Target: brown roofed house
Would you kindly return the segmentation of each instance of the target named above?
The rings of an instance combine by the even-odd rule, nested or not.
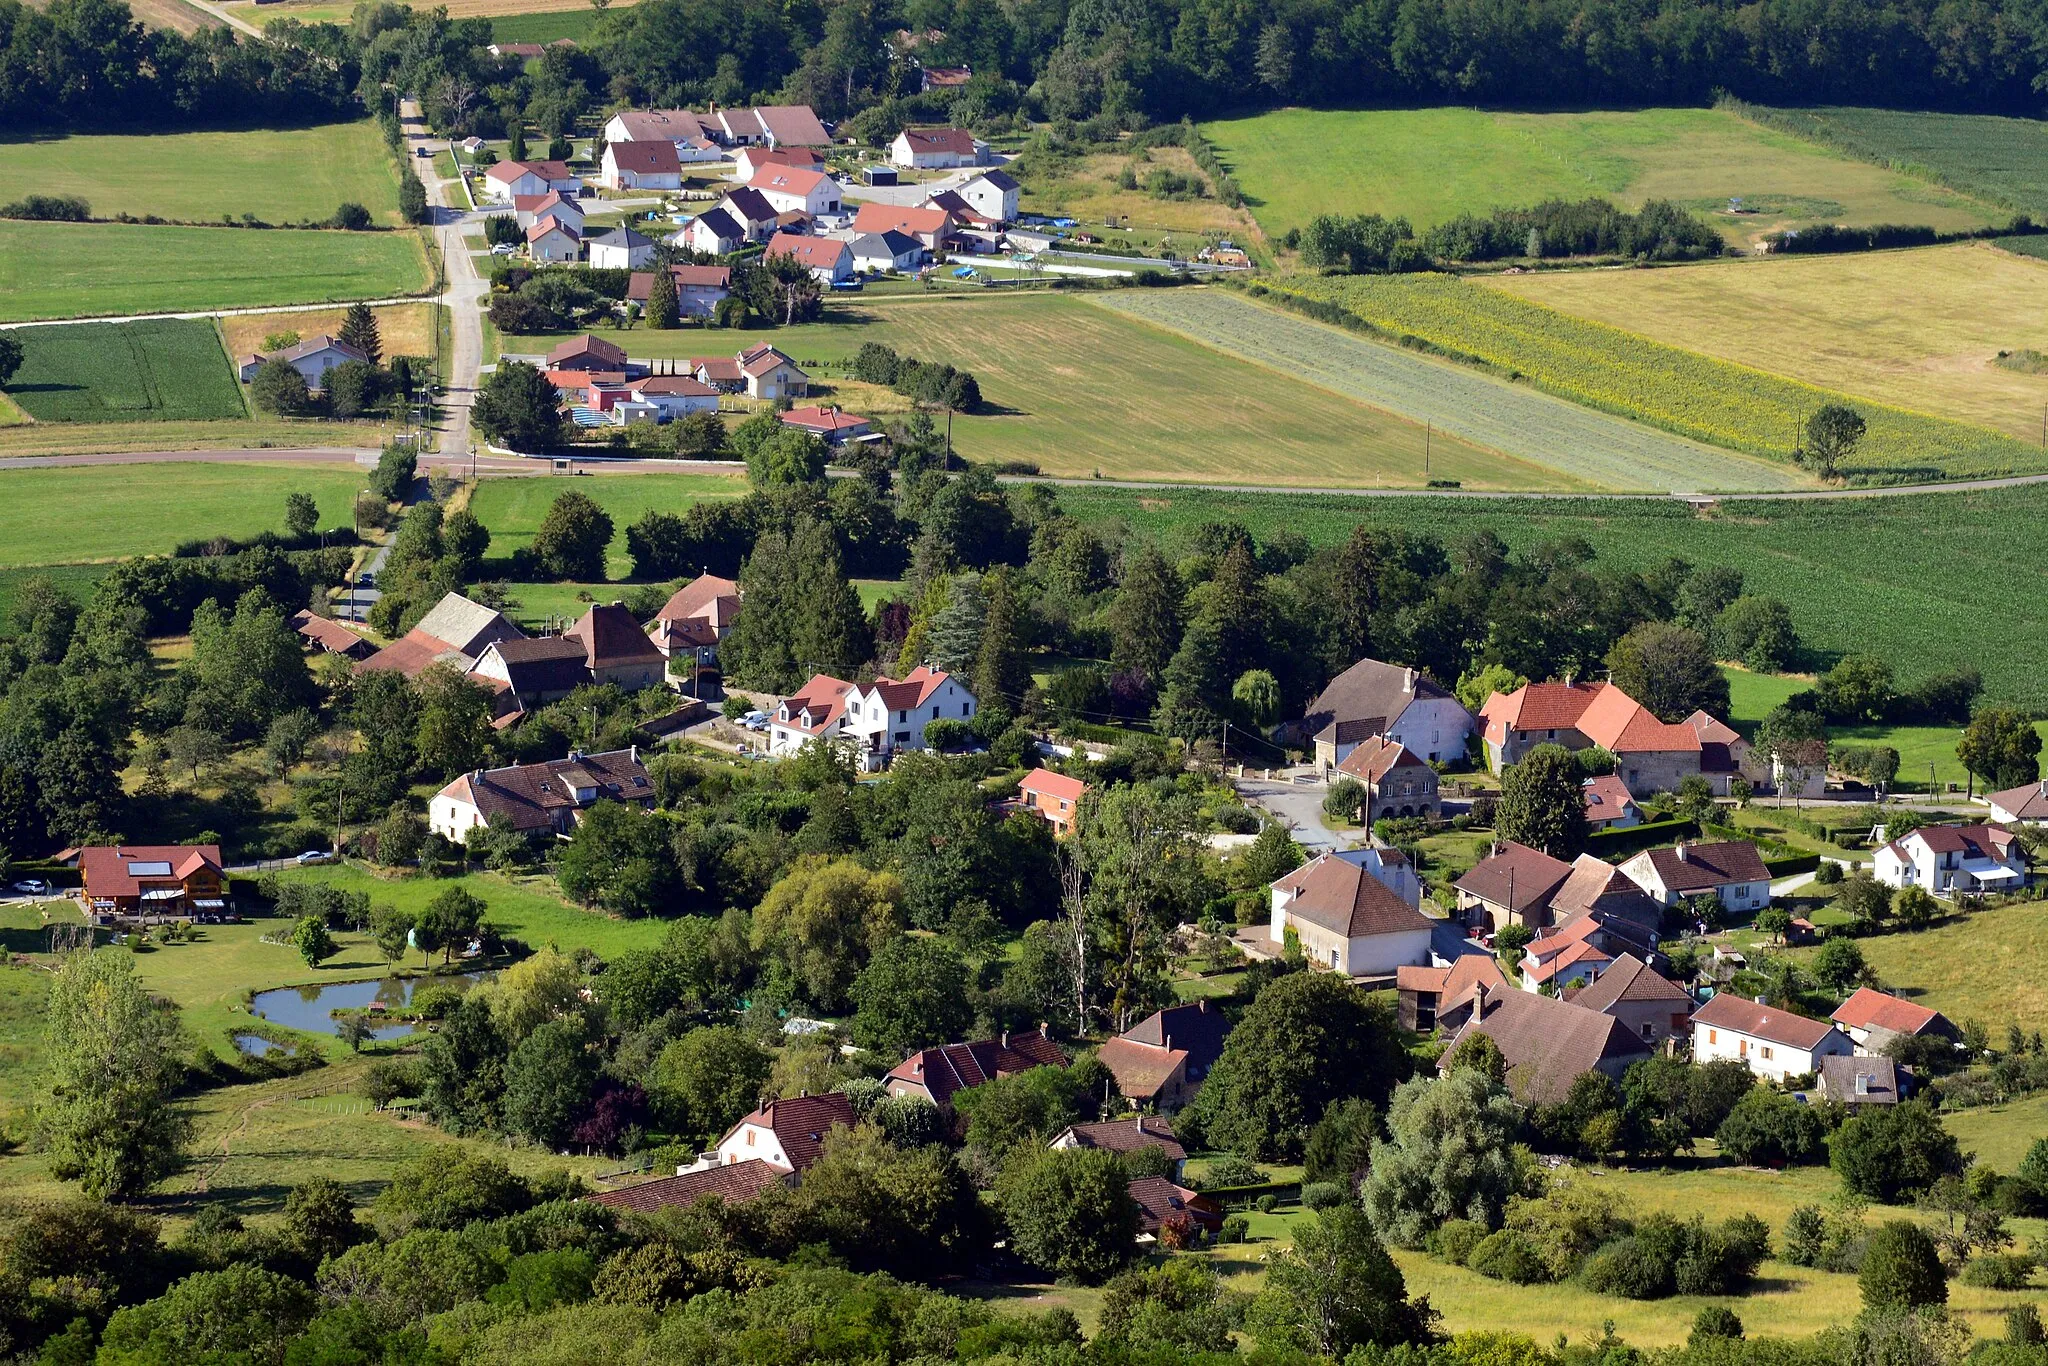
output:
[[[2037,824],[2048,822],[2048,779],[2041,779],[2034,782],[1991,794],[1987,798],[1993,820],[2007,825],[2018,824]]]
[[[670,597],[647,628],[649,638],[664,656],[672,658],[679,652],[694,649],[700,653],[700,665],[713,662],[716,643],[730,630],[740,608],[740,590],[736,581],[705,573],[685,585]]]
[[[1692,1051],[1694,1060],[1701,1063],[1733,1058],[1742,1062],[1760,1077],[1779,1082],[1815,1072],[1822,1057],[1850,1055],[1855,1048],[1848,1036],[1827,1021],[1819,1021],[1723,991],[1699,1006],[1692,1017]]]
[[[1760,911],[1770,905],[1770,875],[1755,845],[1744,840],[1715,843],[1681,843],[1676,846],[1642,851],[1620,865],[1623,872],[1662,906],[1673,907],[1692,897],[1712,894],[1732,913]]]
[[[1514,841],[1500,841],[1492,854],[1455,881],[1459,910],[1477,923],[1483,919],[1493,931],[1513,922],[1535,929],[1551,923],[1551,897],[1562,887],[1572,871],[1572,866],[1545,853]]]
[[[1377,820],[1415,817],[1434,818],[1440,813],[1439,780],[1435,770],[1407,747],[1389,737],[1376,735],[1359,742],[1337,766],[1337,773],[1357,780],[1365,789],[1363,809],[1369,823]]]
[[[1942,1013],[1868,987],[1860,987],[1831,1014],[1832,1021],[1848,1035],[1860,1053],[1879,1054],[1897,1037],[1936,1037],[1951,1041],[1960,1040],[1960,1032]]]
[[[1119,1093],[1135,1104],[1168,1113],[1191,1101],[1222,1052],[1231,1024],[1206,999],[1162,1009],[1101,1046],[1096,1056],[1116,1079]]]
[[[593,604],[576,624],[564,632],[564,638],[583,646],[589,681],[599,685],[614,685],[630,692],[662,683],[667,659],[621,602],[605,605]]]
[[[550,701],[565,697],[590,681],[581,642],[558,636],[493,642],[479,658],[469,677],[495,692],[495,717],[516,719]]]
[[[885,1074],[884,1083],[889,1095],[920,1095],[950,1114],[952,1097],[960,1091],[1040,1066],[1067,1066],[1069,1058],[1041,1029],[1005,1033],[994,1039],[945,1045],[916,1052]]]
[[[1048,1147],[1055,1149],[1082,1148],[1127,1153],[1150,1149],[1160,1150],[1173,1165],[1172,1170],[1177,1175],[1187,1155],[1185,1148],[1176,1138],[1171,1123],[1163,1118],[1142,1115],[1134,1118],[1071,1125],[1052,1140]]]
[[[767,1101],[735,1123],[721,1139],[714,1152],[706,1155],[704,1165],[738,1165],[758,1159],[781,1171],[801,1174],[816,1162],[832,1129],[851,1129],[856,1122],[850,1100],[842,1091],[818,1094],[806,1093]]]
[[[1190,1231],[1211,1238],[1221,1229],[1224,1216],[1221,1208],[1213,1199],[1161,1177],[1147,1177],[1132,1181],[1128,1185],[1129,1194],[1138,1207],[1140,1236],[1157,1236],[1170,1221],[1185,1219]]]
[[[1593,982],[1567,997],[1570,1003],[1615,1017],[1650,1046],[1660,1048],[1669,1040],[1688,1038],[1695,1003],[1686,991],[1631,954],[1621,954]]]
[[[716,1197],[731,1205],[751,1200],[769,1187],[787,1182],[790,1174],[758,1158],[734,1164],[693,1169],[675,1175],[589,1195],[583,1199],[614,1208],[650,1213],[661,1209],[686,1208],[702,1200]]]
[[[522,832],[568,833],[588,808],[602,799],[650,807],[655,793],[636,747],[587,755],[574,751],[565,759],[465,773],[447,784],[430,802],[430,827],[453,843],[464,844],[470,831],[501,816]]]
[[[342,655],[353,660],[365,660],[378,651],[376,646],[338,621],[319,616],[302,609],[291,617],[291,627],[309,646],[325,653]]]
[[[1357,859],[1327,851],[1271,885],[1271,939],[1284,946],[1291,932],[1311,964],[1357,978],[1391,978],[1398,967],[1429,963],[1433,923]]]
[[[1372,659],[1361,659],[1334,677],[1308,706],[1296,728],[1315,745],[1315,764],[1326,776],[1338,766],[1355,745],[1372,736],[1387,736],[1427,761],[1455,761],[1465,757],[1468,739],[1479,723],[1455,697],[1426,673]]]
[[[1578,1077],[1593,1070],[1618,1080],[1628,1066],[1649,1056],[1650,1051],[1620,1020],[1569,1002],[1527,991],[1511,990],[1501,993],[1485,992],[1474,1014],[1446,1052],[1439,1070],[1445,1070],[1456,1044],[1477,1031],[1493,1039],[1507,1063],[1507,1081],[1516,1098],[1527,1104],[1554,1104],[1563,1101]]]
[[[1510,987],[1494,956],[1482,952],[1461,955],[1446,966],[1410,966],[1397,969],[1398,1019],[1403,1028],[1425,1035],[1440,1030],[1454,1033],[1466,1023],[1482,991],[1496,995]]]
[[[592,335],[588,334],[560,343],[548,353],[544,368],[551,370],[628,371],[628,357],[624,349],[613,343]]]
[[[77,851],[81,879],[80,900],[92,918],[111,917],[138,919],[216,918],[227,913],[226,876],[219,845],[133,845],[87,846]]]
[[[501,640],[525,638],[522,631],[499,612],[450,591],[405,636],[361,663],[363,669],[391,669],[413,678],[434,662],[445,662],[466,672],[490,644]]]

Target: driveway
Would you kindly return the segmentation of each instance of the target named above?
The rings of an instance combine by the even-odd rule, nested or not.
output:
[[[1369,839],[1368,832],[1348,828],[1336,829],[1326,824],[1321,804],[1327,789],[1320,782],[1297,784],[1280,777],[1270,779],[1247,777],[1234,780],[1234,786],[1242,799],[1266,811],[1293,829],[1295,841],[1310,853],[1345,848]]]

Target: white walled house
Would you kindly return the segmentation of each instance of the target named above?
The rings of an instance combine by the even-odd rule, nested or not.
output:
[[[619,226],[584,238],[590,265],[596,269],[638,270],[653,262],[655,242],[630,228]]]
[[[924,727],[935,719],[970,721],[976,711],[976,698],[963,684],[949,674],[920,665],[900,681],[882,677],[865,686],[818,674],[778,707],[769,722],[770,754],[788,756],[816,738],[844,745],[868,771],[881,768],[898,752],[924,750]]]
[[[897,166],[910,169],[948,169],[982,164],[987,155],[987,145],[979,142],[967,130],[956,128],[904,129],[890,145],[890,159]]]
[[[1455,762],[1466,756],[1468,739],[1480,723],[1447,689],[1423,672],[1365,658],[1339,673],[1309,705],[1298,728],[1315,745],[1315,763],[1326,779],[1362,743],[1378,735],[1396,742],[1426,762]]]
[[[581,241],[573,229],[551,217],[535,223],[527,232],[527,247],[532,259],[538,262],[561,263],[578,261],[581,254]]]
[[[1001,224],[1012,220],[1017,216],[1020,184],[1002,170],[990,170],[976,176],[957,188],[956,192],[980,217]]]
[[[1284,946],[1291,931],[1311,964],[1354,978],[1392,977],[1398,968],[1430,964],[1433,923],[1400,894],[1381,881],[1365,861],[1327,852],[1272,884],[1270,934],[1275,946]]]
[[[2041,825],[2048,822],[2048,778],[2015,788],[1991,794],[1986,799],[1993,821],[2006,825],[2024,824]]]
[[[297,370],[313,391],[324,389],[326,376],[332,369],[351,361],[367,362],[367,356],[354,347],[323,334],[303,340],[290,348],[264,354],[251,354],[238,358],[238,376],[243,383],[251,382],[264,363],[271,360],[281,360]]]
[[[823,172],[794,166],[772,164],[762,168],[749,182],[749,186],[758,191],[778,213],[798,212],[813,218],[842,212],[839,182]]]
[[[568,834],[588,807],[604,799],[650,807],[656,795],[636,747],[588,755],[573,751],[567,759],[465,773],[444,786],[430,802],[429,827],[452,843],[465,844],[471,831],[502,815],[518,831]]]
[[[2014,834],[1998,825],[1983,824],[1968,826],[1929,826],[1909,833],[1880,847],[1875,854],[1873,872],[1878,881],[1894,889],[1913,884],[1939,897],[2013,891],[2025,887],[2029,879],[2025,851]]]
[[[678,1174],[759,1160],[780,1172],[800,1174],[817,1160],[827,1136],[835,1128],[853,1129],[855,1120],[850,1101],[841,1091],[817,1095],[806,1093],[767,1102],[735,1123],[722,1137],[715,1149],[694,1164],[678,1168]]]
[[[569,199],[576,196],[580,188],[580,180],[563,161],[529,160],[525,161],[500,161],[487,168],[484,178],[487,197],[497,202],[508,203],[521,196],[539,196],[554,191]]]
[[[1694,896],[1712,893],[1730,913],[1752,912],[1767,908],[1770,902],[1770,875],[1756,847],[1748,842],[1736,841],[1710,844],[1696,843],[1643,851],[1621,864],[1621,870],[1661,906],[1673,907]]]
[[[1821,1057],[1853,1055],[1854,1048],[1848,1036],[1831,1024],[1762,1005],[1741,996],[1725,993],[1713,997],[1692,1015],[1693,1061],[1700,1063],[1731,1059],[1743,1062],[1757,1077],[1779,1082],[1818,1071]]]
[[[666,139],[607,143],[602,158],[600,180],[607,188],[620,191],[631,190],[673,191],[681,188],[681,163],[674,143]]]

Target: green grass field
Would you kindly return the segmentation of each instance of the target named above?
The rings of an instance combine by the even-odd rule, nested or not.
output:
[[[1868,433],[1840,469],[1846,478],[1883,483],[1994,476],[2048,469],[2048,449],[1985,428],[1857,399],[1832,390],[1651,340],[1634,332],[1572,316],[1449,274],[1292,278],[1273,286],[1277,294],[1336,308],[1387,336],[1412,338],[1452,355],[1471,358],[1522,378],[1550,393],[1710,443],[1786,462],[1802,437],[1804,417],[1827,403],[1852,402],[1868,423]]]
[[[1600,489],[1693,492],[1710,489],[1781,489],[1808,483],[1797,470],[1714,448],[1486,376],[1466,367],[1365,338],[1273,307],[1260,306],[1234,290],[1208,289],[1124,290],[1097,297],[1099,304],[1192,337],[1199,342],[1470,441],[1552,470],[1558,490],[1589,486]],[[1439,464],[1432,457],[1430,473],[1440,478],[1469,478],[1471,461]]]
[[[1607,197],[1631,209],[1652,198],[1672,199],[1704,212],[1734,241],[1808,221],[1925,223],[1948,230],[1975,227],[2004,219],[2000,211],[1960,193],[1838,154],[1720,109],[1653,109],[1636,111],[1524,114],[1461,108],[1330,111],[1291,109],[1203,125],[1203,132],[1245,192],[1263,229],[1276,236],[1320,213],[1378,213],[1408,217],[1418,230],[1461,213],[1524,206],[1549,198]],[[1766,202],[1781,212],[1736,216],[1724,211],[1733,196]]]
[[[353,233],[104,224],[0,222],[0,321],[194,311],[395,297],[427,289],[429,278],[422,246],[414,232]]]
[[[1585,537],[1605,563],[1646,570],[1668,556],[1742,568],[1750,590],[1787,601],[1802,638],[1823,655],[1873,651],[1892,661],[1904,685],[1946,667],[1969,665],[1982,670],[1989,695],[2048,710],[2048,683],[2035,663],[2048,655],[2048,613],[2035,575],[2012,570],[2011,547],[2031,543],[2048,511],[2048,489],[2027,487],[1919,497],[1730,503],[1705,516],[1665,500],[1594,502],[1239,493],[1196,489],[1137,490],[1071,486],[1059,490],[1062,505],[1077,516],[1182,547],[1205,520],[1239,521],[1261,536],[1288,529],[1323,545],[1342,542],[1360,522],[1435,534],[1450,545],[1478,529],[1492,529],[1518,550],[1560,535]],[[1956,631],[1954,622],[1997,622],[1989,632]]]
[[[1972,1020],[1983,1023],[1997,1040],[2003,1038],[2003,1025],[2015,1021],[2029,1030],[2048,1028],[2048,982],[2038,967],[2048,956],[2048,903],[2036,901],[2011,904],[1946,921],[1929,929],[1869,937],[1857,941],[1872,972],[1889,988],[1958,1022]]]
[[[1978,242],[1913,250],[1819,256],[1780,256],[1653,270],[1553,271],[1486,277],[1487,283],[1524,299],[1666,343],[1874,401],[1981,425],[2040,446],[2048,377],[2009,370],[1994,363],[1999,351],[2048,350],[2048,267]],[[2048,243],[2048,237],[2011,240]]]
[[[150,215],[190,222],[218,222],[225,213],[239,219],[245,212],[267,222],[325,221],[343,201],[361,203],[385,226],[398,226],[397,181],[375,122],[366,120],[298,129],[106,135],[73,135],[0,142],[0,183],[35,187],[39,192],[85,198],[97,218]]]
[[[94,323],[13,330],[24,351],[22,367],[8,385],[14,401],[39,423],[243,419],[249,415],[217,330],[209,320],[155,320],[131,323]]]
[[[265,529],[282,532],[286,494],[300,490],[314,495],[325,525],[345,523],[354,493],[364,486],[359,474],[347,468],[251,463],[180,463],[95,467],[0,469],[0,567],[81,563],[169,551],[182,541],[213,535],[247,537]]]
[[[578,479],[529,477],[485,478],[470,499],[470,509],[493,535],[488,557],[496,561],[529,544],[556,497],[572,489],[593,499],[612,517],[615,526],[607,567],[614,579],[624,578],[631,566],[624,547],[627,527],[648,510],[682,511],[701,499],[740,497],[748,491],[743,475],[657,474]],[[542,585],[547,588],[566,590],[566,598],[551,594],[540,610],[545,615],[564,603],[573,604],[574,585]]]
[[[1047,474],[1064,476],[1375,487],[1420,487],[1427,445],[1434,473],[1486,488],[1555,488],[1562,482],[1555,471],[1503,458],[1445,434],[1429,439],[1425,427],[1285,374],[1278,374],[1075,296],[1037,294],[996,298],[948,296],[880,301],[834,301],[826,322],[731,335],[698,331],[605,333],[636,357],[728,353],[743,341],[770,340],[801,363],[849,361],[865,341],[882,342],[910,355],[972,369],[991,412],[955,418],[954,446],[972,460],[1029,460]],[[813,377],[831,386],[825,400],[865,414],[901,414],[909,402],[894,393],[828,374]],[[561,338],[529,336],[504,342],[518,353],[545,351]]]
[[[0,1136],[14,1131],[16,1118],[24,1114],[40,1092],[35,1060],[39,1056],[45,1021],[45,1006],[50,978],[45,972],[29,967],[0,966]]]
[[[579,9],[492,16],[492,36],[494,41],[545,44],[564,39],[581,42],[587,38],[602,12],[587,6]]]
[[[1755,116],[1775,126],[1853,156],[1903,171],[1993,203],[2039,215],[2048,212],[2048,125],[2038,120],[1982,115],[1933,113],[1854,107],[1752,110]]]

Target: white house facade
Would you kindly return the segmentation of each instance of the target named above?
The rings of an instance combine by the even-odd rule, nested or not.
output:
[[[1390,978],[1401,968],[1430,965],[1433,922],[1420,914],[1413,903],[1382,881],[1367,861],[1349,855],[1376,851],[1326,852],[1271,885],[1270,939],[1277,946],[1285,946],[1291,936],[1311,964],[1354,978]]]
[[[1742,1062],[1758,1077],[1777,1082],[1817,1072],[1821,1057],[1853,1055],[1854,1047],[1848,1036],[1827,1021],[1817,1021],[1724,992],[1700,1007],[1692,1016],[1693,1061],[1701,1063],[1730,1059]]]
[[[1737,841],[1711,844],[1681,844],[1675,847],[1646,850],[1624,862],[1620,869],[1649,896],[1668,908],[1696,896],[1712,893],[1730,913],[1754,912],[1768,907],[1771,897],[1769,872],[1754,844]]]
[[[2018,890],[2029,882],[2025,851],[2014,834],[1998,825],[1981,824],[1970,826],[1928,826],[1889,842],[1875,852],[1873,872],[1878,881],[1894,889],[1915,885],[1941,898]]]
[[[1002,170],[991,170],[975,177],[957,188],[956,192],[978,215],[997,223],[1007,223],[1017,216],[1020,184]]]
[[[868,770],[883,768],[899,752],[924,750],[924,728],[935,719],[971,721],[977,705],[974,695],[952,675],[920,665],[900,681],[882,677],[865,686],[818,674],[778,706],[769,723],[770,754],[792,755],[816,738],[842,745]]]

